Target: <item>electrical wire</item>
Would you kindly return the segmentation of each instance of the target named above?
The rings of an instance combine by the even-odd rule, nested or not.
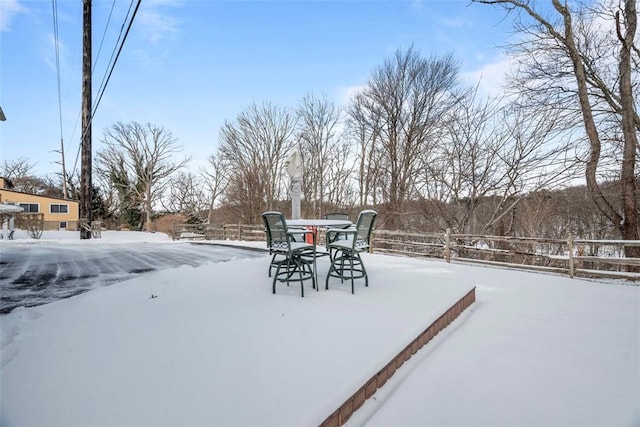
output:
[[[95,60],[92,65],[92,79],[94,74],[102,49],[113,13],[115,6],[116,0],[113,0],[109,15],[105,24],[99,47],[96,55]],[[81,152],[82,145],[81,142],[78,145],[71,175],[75,174],[80,156]],[[120,33],[116,42],[116,47],[122,35],[122,29],[125,24],[131,9],[131,2],[129,8],[129,9],[122,25]],[[74,128],[72,139],[75,134],[75,131],[80,120],[82,114],[81,110],[78,114]],[[107,66],[109,66],[113,57],[113,52],[112,54]],[[115,45],[113,50],[115,53]],[[82,141],[82,137],[81,135],[80,141]],[[104,76],[103,79],[104,82]]]
[[[56,68],[57,86],[58,102],[59,114],[60,136],[62,154],[64,157],[63,140],[62,106],[61,87],[61,78],[60,55],[60,50],[59,45],[60,41],[59,36],[58,21],[57,4],[57,0],[52,0],[52,14],[53,20],[54,42],[55,58]]]
[[[118,59],[120,55],[136,15],[141,3],[141,0],[137,0],[137,3],[130,20],[123,38],[121,42],[108,74],[104,83],[99,91],[97,102],[96,102],[91,115],[91,120],[96,112],[101,100],[107,85],[108,84]]]
[[[116,0],[113,0],[109,15],[106,22],[105,27],[95,59],[95,61],[93,64],[92,71],[92,75],[95,71],[95,68],[98,62],[107,32],[107,28],[109,27],[115,6]]]
[[[88,122],[82,131],[81,140],[82,141],[86,131],[91,124],[101,100],[103,96],[123,47],[138,11],[142,0],[137,0],[135,8],[128,23],[124,36],[122,36],[123,30],[130,12],[134,1],[132,0],[124,22],[122,26],[118,40],[121,43],[117,47],[117,53],[114,55],[112,54],[113,61],[110,61],[109,71],[105,78],[103,78],[103,82],[99,88],[97,100],[93,106],[91,115]],[[81,144],[80,144],[74,165],[74,174],[76,169],[79,156],[81,149]],[[115,48],[113,52],[116,52]]]

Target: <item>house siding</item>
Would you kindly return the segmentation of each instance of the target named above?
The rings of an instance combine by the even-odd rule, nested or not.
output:
[[[68,230],[77,230],[77,225],[79,217],[79,203],[75,201],[58,198],[54,198],[9,190],[4,188],[5,184],[5,180],[0,177],[0,203],[21,204],[33,204],[38,205],[38,212],[42,214],[45,224],[45,229],[58,229],[60,222],[66,222]],[[67,205],[67,213],[52,212],[52,206],[62,206]],[[57,210],[54,207],[53,211]]]

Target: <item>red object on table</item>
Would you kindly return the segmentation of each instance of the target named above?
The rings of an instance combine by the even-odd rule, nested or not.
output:
[[[313,244],[314,242],[314,240],[317,235],[317,227],[313,226],[311,227],[306,227],[307,230],[311,230],[313,232],[313,236],[312,234],[305,234],[305,242],[309,244]]]

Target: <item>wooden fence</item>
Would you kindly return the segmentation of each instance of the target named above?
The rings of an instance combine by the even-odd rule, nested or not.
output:
[[[439,258],[449,262],[463,262],[559,273],[575,277],[599,277],[618,278],[636,281],[640,280],[640,258],[632,258],[624,257],[624,246],[640,246],[640,241],[574,239],[571,235],[566,239],[498,236],[443,233],[413,233],[384,230],[375,230],[372,237],[371,252],[424,257]],[[206,240],[224,240],[265,241],[265,236],[263,225],[230,224],[218,225],[184,224],[173,224],[173,239]],[[323,245],[322,232],[318,242]]]
[[[266,239],[264,230],[264,226],[260,225],[234,224],[224,224],[220,225],[210,224],[174,224],[172,238],[175,240],[181,239],[196,240],[229,240],[252,241],[263,241]]]
[[[442,258],[447,262],[467,262],[523,269],[553,272],[567,274],[571,277],[598,277],[621,278],[631,280],[640,280],[640,258],[632,258],[624,257],[624,246],[640,246],[640,241],[574,239],[570,235],[566,240],[545,238],[497,236],[444,233],[408,233],[396,231],[376,230],[374,234],[373,247],[374,252],[416,256],[422,256]]]

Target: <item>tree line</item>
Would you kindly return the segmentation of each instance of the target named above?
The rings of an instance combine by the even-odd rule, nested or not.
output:
[[[292,109],[267,102],[251,104],[221,127],[217,144],[206,165],[197,172],[186,169],[190,159],[182,155],[182,147],[169,130],[155,124],[116,123],[104,133],[96,158],[97,189],[103,216],[137,227],[150,227],[153,216],[161,212],[180,212],[195,221],[259,223],[261,212],[270,209],[288,210],[288,178],[284,165],[291,150],[299,146],[304,162],[302,215],[316,217],[331,211],[353,211],[372,206],[380,212],[380,226],[389,229],[451,229],[456,233],[526,234],[534,231],[542,237],[571,229],[579,235],[605,231],[608,238],[639,239],[638,168],[640,119],[638,115],[640,53],[636,34],[637,14],[635,1],[574,2],[570,5],[552,0],[552,9],[543,14],[532,0],[473,0],[503,8],[520,36],[507,49],[515,66],[508,79],[505,92],[498,97],[485,96],[462,82],[459,61],[451,54],[425,56],[413,47],[398,50],[374,69],[365,85],[355,92],[345,107],[334,103],[325,95],[307,94]],[[577,212],[585,212],[580,225],[576,225]],[[639,256],[637,248],[628,248],[632,256]]]

